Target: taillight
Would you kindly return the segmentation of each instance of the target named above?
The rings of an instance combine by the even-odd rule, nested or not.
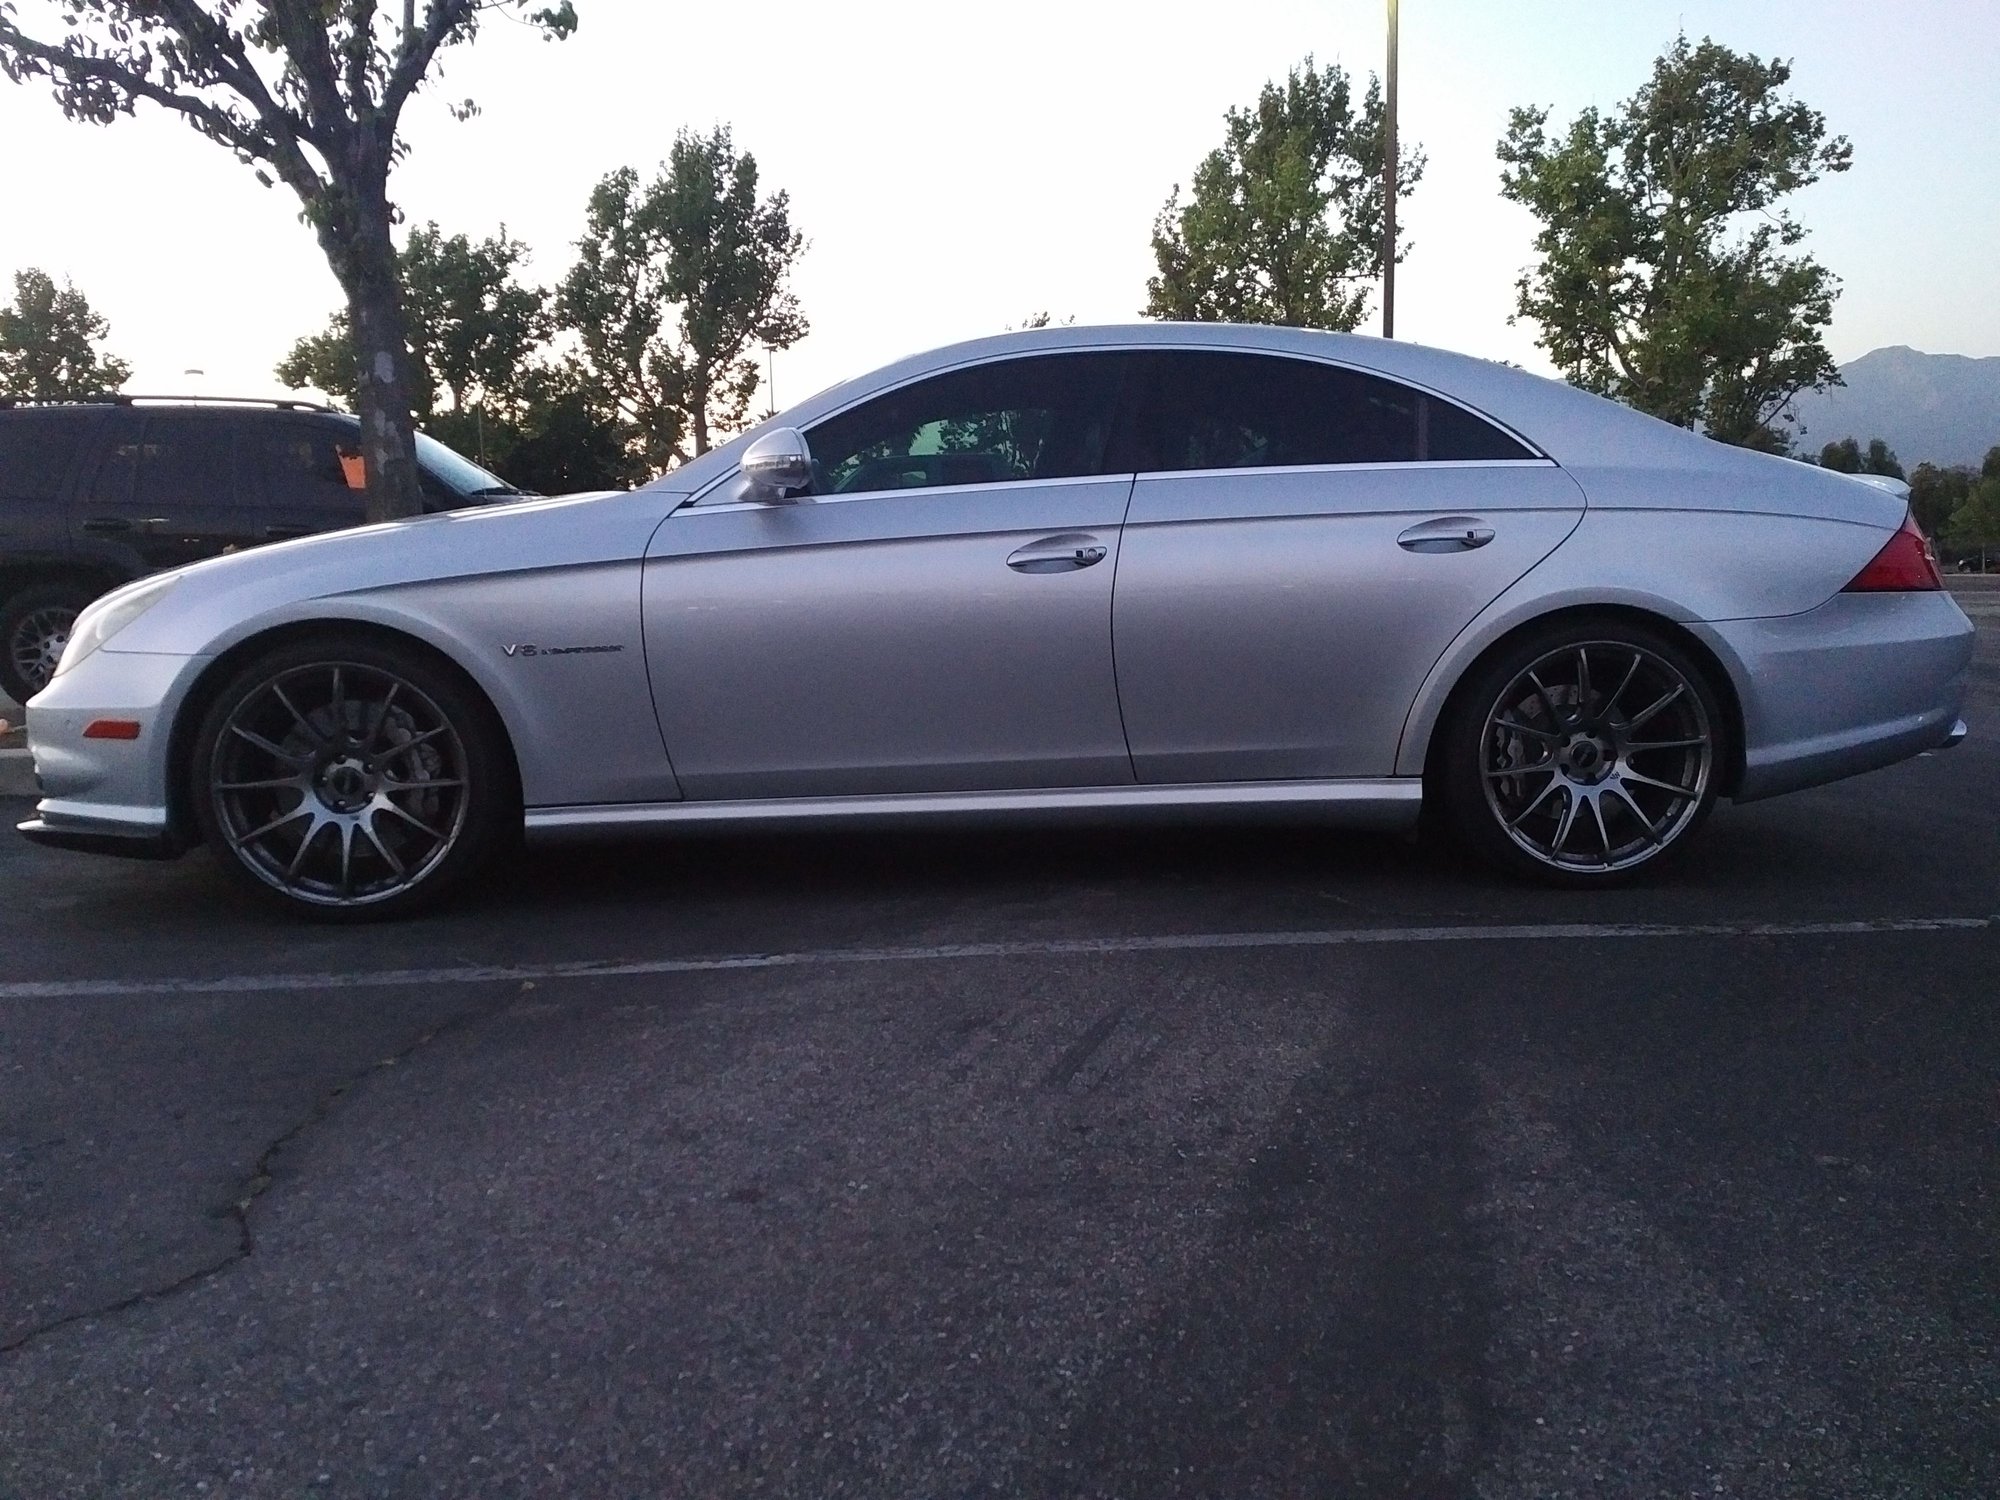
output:
[[[1906,515],[1903,525],[1873,559],[1846,587],[1847,592],[1940,590],[1944,587],[1932,547],[1912,516]]]

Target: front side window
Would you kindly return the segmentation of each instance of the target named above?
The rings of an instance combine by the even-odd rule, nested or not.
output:
[[[981,365],[919,381],[823,421],[806,433],[817,471],[814,494],[829,495],[1084,476],[1102,473],[1124,362],[1121,356],[1085,353],[1036,356]]]
[[[321,507],[345,513],[360,503],[365,484],[359,452],[359,432],[344,433],[328,424],[305,422],[259,422],[249,429],[248,437],[256,453],[265,493],[272,503],[290,507]]]
[[[1428,394],[1373,375],[1311,361],[1248,353],[1190,351],[1161,356],[1155,361],[1134,430],[1136,467],[1153,472],[1533,457],[1521,444],[1477,417]]]

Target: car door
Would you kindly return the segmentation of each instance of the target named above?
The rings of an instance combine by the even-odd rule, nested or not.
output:
[[[134,555],[145,570],[167,569],[256,542],[249,509],[239,502],[233,414],[226,411],[134,410],[115,412],[91,481],[72,510],[79,543],[84,549],[124,557]]]
[[[990,362],[923,379],[829,417],[807,431],[818,474],[811,494],[785,503],[744,502],[729,491],[671,515],[652,540],[644,576],[645,639],[657,710],[677,776],[688,799],[901,793],[1126,784],[1134,779],[1120,721],[1111,650],[1111,593],[1132,474],[1103,472],[1124,358],[1069,352]]]
[[[1171,351],[1150,361],[1135,428],[1137,478],[1121,549],[1114,627],[1121,705],[1137,774],[1142,783],[1389,776],[1405,718],[1425,673],[1476,614],[1559,544],[1581,518],[1583,494],[1568,476],[1506,432],[1450,401],[1379,377],[1314,360],[1224,351]]]

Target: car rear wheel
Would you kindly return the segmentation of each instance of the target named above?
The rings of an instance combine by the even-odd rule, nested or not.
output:
[[[1505,870],[1555,884],[1586,887],[1619,883],[1655,867],[1681,849],[1712,808],[1726,759],[1728,723],[1700,665],[1660,632],[1620,620],[1568,621],[1525,636],[1478,667],[1457,696],[1442,733],[1438,778],[1450,821],[1470,847]]]
[[[473,872],[498,843],[519,807],[511,770],[492,711],[456,674],[419,652],[358,637],[296,644],[273,650],[234,677],[213,702],[197,734],[191,792],[204,839],[225,870],[258,894],[314,916],[349,920],[403,914],[435,901]]]
[[[52,678],[77,617],[95,596],[94,591],[73,585],[56,583],[29,587],[10,597],[0,609],[0,691],[20,704],[41,691]]]

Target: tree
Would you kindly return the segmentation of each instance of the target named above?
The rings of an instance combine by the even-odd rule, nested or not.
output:
[[[1973,471],[1960,468],[1943,469],[1928,463],[1920,463],[1909,476],[1911,511],[1918,524],[1929,537],[1942,537],[1953,513],[1969,494],[1975,482]]]
[[[1822,467],[1844,473],[1861,473],[1902,479],[1907,477],[1903,467],[1893,450],[1880,437],[1871,439],[1864,453],[1855,437],[1849,437],[1822,446],[1818,462]]]
[[[1227,111],[1224,142],[1197,166],[1186,203],[1176,183],[1153,228],[1157,273],[1147,281],[1146,317],[1197,321],[1238,321],[1351,331],[1366,316],[1371,292],[1383,271],[1385,123],[1379,87],[1372,75],[1358,108],[1347,76],[1336,64],[1317,70],[1310,55],[1280,84],[1266,83],[1254,108]],[[1425,165],[1420,151],[1409,150],[1399,160],[1398,198],[1412,193]]]
[[[1966,551],[1977,550],[1980,556],[1980,570],[1985,571],[1988,550],[2000,547],[2000,466],[1996,466],[1993,453],[1989,453],[1986,467],[1998,470],[1982,478],[1955,510],[1947,528],[1947,538],[1954,547]]]
[[[1539,221],[1536,262],[1517,281],[1517,314],[1540,325],[1540,343],[1570,381],[1728,442],[1777,450],[1786,446],[1785,417],[1797,394],[1841,383],[1822,336],[1838,291],[1837,280],[1807,254],[1787,254],[1806,234],[1779,204],[1788,195],[1850,165],[1852,150],[1844,137],[1827,138],[1823,116],[1784,94],[1790,64],[1737,53],[1706,39],[1692,48],[1683,34],[1655,63],[1650,81],[1608,116],[1588,108],[1559,136],[1548,134],[1548,110],[1517,108],[1499,148],[1504,196],[1528,208]]]
[[[96,347],[108,336],[109,324],[66,279],[60,290],[45,272],[29,267],[14,274],[15,298],[11,307],[0,308],[0,396],[40,399],[74,399],[116,391],[130,376],[130,365]]]
[[[417,513],[422,505],[414,454],[408,350],[387,190],[390,170],[406,149],[398,134],[402,110],[444,48],[472,40],[487,11],[510,13],[552,37],[567,36],[577,24],[572,0],[537,7],[531,0],[425,0],[405,0],[401,21],[370,0],[53,0],[65,28],[53,41],[29,36],[19,27],[13,0],[0,0],[0,68],[16,81],[45,78],[69,118],[104,124],[134,113],[140,100],[163,107],[255,168],[261,181],[280,180],[295,193],[346,299],[357,353],[357,396],[371,520]],[[468,100],[453,109],[462,119],[477,108]]]
[[[577,261],[556,296],[559,320],[577,335],[584,369],[596,395],[630,423],[640,454],[650,471],[708,450],[715,436],[742,427],[759,379],[755,348],[785,349],[803,338],[809,327],[789,286],[790,272],[806,245],[789,220],[788,195],[781,191],[759,199],[756,159],[734,150],[728,126],[704,135],[681,131],[658,177],[642,188],[637,172],[625,167],[606,176],[591,194]]]
[[[509,237],[503,225],[498,235],[473,244],[464,233],[446,238],[435,221],[411,232],[397,260],[413,364],[411,384],[412,411],[421,419],[441,412],[470,413],[476,401],[487,413],[502,415],[520,403],[534,352],[546,341],[550,330],[549,292],[523,283],[515,275],[528,258],[527,246]],[[355,395],[357,359],[348,316],[336,313],[323,332],[301,338],[277,368],[278,378],[294,389],[311,386],[351,401]]]

